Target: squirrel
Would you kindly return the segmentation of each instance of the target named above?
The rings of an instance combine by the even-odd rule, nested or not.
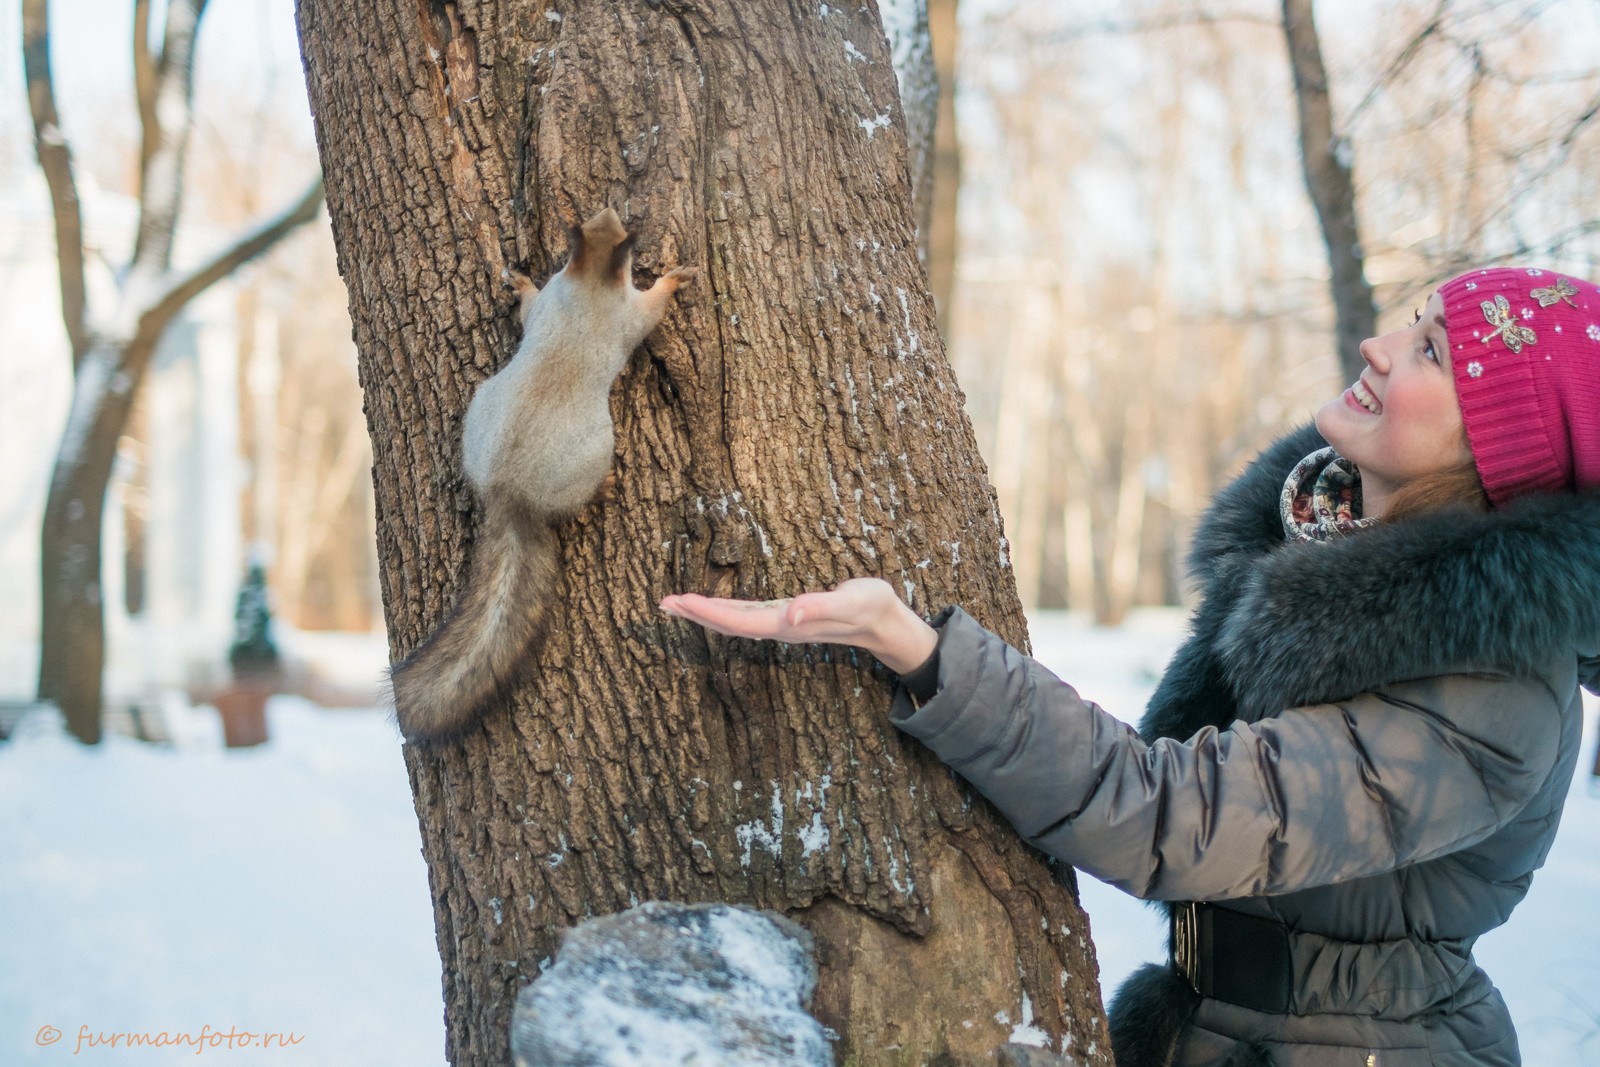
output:
[[[572,231],[569,262],[541,290],[521,274],[510,279],[520,299],[522,338],[512,360],[478,388],[465,414],[462,447],[464,472],[484,510],[467,584],[447,620],[391,671],[395,714],[401,734],[412,743],[437,742],[458,736],[473,725],[541,642],[559,566],[553,523],[580,510],[611,477],[615,441],[608,396],[631,353],[662,319],[675,292],[698,275],[698,268],[678,266],[645,291],[635,290],[631,278],[633,240],[614,210],[606,208]]]

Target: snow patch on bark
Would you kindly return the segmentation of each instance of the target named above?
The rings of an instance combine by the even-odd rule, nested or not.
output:
[[[775,857],[780,856],[784,825],[784,810],[779,783],[774,780],[772,784],[772,821],[770,827],[757,820],[740,824],[735,827],[735,836],[742,846],[741,864],[747,869],[750,865],[755,845],[760,845]],[[737,789],[740,783],[735,783]]]
[[[626,912],[585,922],[568,933],[553,965],[518,997],[510,1031],[516,1067],[606,1067],[652,1067],[656,1065],[825,1067],[834,1061],[826,1032],[807,1012],[818,979],[811,936],[803,927],[777,914],[727,905],[690,905],[650,902]]]

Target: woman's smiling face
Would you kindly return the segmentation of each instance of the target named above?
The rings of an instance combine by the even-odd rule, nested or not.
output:
[[[1316,426],[1332,447],[1361,470],[1364,515],[1380,516],[1394,492],[1411,481],[1455,468],[1471,460],[1450,364],[1442,297],[1435,291],[1413,325],[1364,341],[1359,350],[1368,367],[1357,382],[1316,412]]]

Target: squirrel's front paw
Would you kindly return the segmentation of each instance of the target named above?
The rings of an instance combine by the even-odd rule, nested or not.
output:
[[[680,266],[669,271],[660,279],[669,289],[674,291],[696,280],[700,274],[700,268],[695,266]]]
[[[593,498],[595,502],[603,504],[613,503],[618,498],[618,476],[616,470],[612,468],[602,480]]]

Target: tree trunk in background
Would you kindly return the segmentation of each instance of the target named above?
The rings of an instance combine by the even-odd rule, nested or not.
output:
[[[879,0],[879,12],[886,32],[896,76],[904,122],[914,219],[917,229],[918,253],[925,269],[929,267],[929,237],[933,203],[935,151],[935,130],[939,111],[940,87],[931,43],[928,0]]]
[[[928,269],[941,335],[950,338],[950,318],[954,295],[958,226],[957,210],[961,177],[961,164],[955,104],[958,35],[957,0],[928,0],[928,16],[934,66],[938,81],[938,110],[935,127],[932,192],[929,218],[927,222]]]
[[[499,279],[511,267],[544,279],[564,260],[566,227],[609,203],[637,233],[640,282],[682,262],[705,271],[622,376],[614,395],[617,490],[558,530],[564,559],[550,636],[524,684],[458,745],[406,751],[434,900],[452,1062],[505,1064],[511,1004],[575,922],[649,899],[746,902],[790,913],[817,934],[822,975],[815,1012],[839,1033],[842,1063],[977,1063],[1027,1024],[1097,1064],[1110,1063],[1093,955],[1068,869],[1046,865],[938,762],[887,724],[888,678],[844,649],[729,642],[661,615],[655,604],[671,590],[775,598],[859,575],[883,575],[922,612],[956,601],[1015,643],[1027,643],[994,500],[937,333],[916,253],[902,120],[882,30],[873,5],[799,9],[771,0],[685,4],[410,3],[300,0],[298,16],[341,270],[348,285],[372,443],[384,601],[394,658],[418,644],[442,618],[471,565],[472,504],[460,473],[459,425],[471,392],[514,351],[514,303]]]
[[[879,5],[890,45],[906,122],[914,217],[917,225],[919,255],[928,274],[941,336],[949,338],[949,309],[953,295],[957,225],[956,212],[961,175],[954,102],[957,27],[956,0],[886,0]]]
[[[1335,135],[1328,81],[1314,19],[1313,0],[1282,0],[1282,15],[1298,109],[1302,162],[1308,190],[1316,210],[1328,253],[1331,295],[1336,313],[1335,340],[1337,357],[1346,380],[1354,381],[1365,365],[1359,354],[1359,343],[1376,334],[1376,312],[1372,288],[1366,279],[1352,176],[1353,145],[1347,136]]]
[[[77,367],[71,408],[52,472],[41,526],[40,545],[41,586],[39,699],[55,702],[74,737],[87,744],[98,744],[102,736],[102,695],[105,642],[102,570],[102,538],[105,501],[120,435],[126,424],[148,361],[148,350],[130,362],[127,351],[112,343],[94,344]]]

